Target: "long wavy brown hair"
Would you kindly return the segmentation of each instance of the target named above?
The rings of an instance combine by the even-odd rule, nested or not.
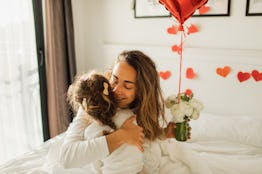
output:
[[[135,69],[137,73],[136,78],[137,76],[136,83],[136,97],[130,107],[134,112],[137,116],[138,125],[142,127],[145,133],[145,137],[152,141],[157,138],[161,138],[164,132],[160,123],[160,117],[166,124],[164,105],[164,101],[162,93],[160,86],[160,80],[158,72],[155,64],[149,56],[140,51],[136,50],[130,51],[125,51],[121,53],[118,57],[117,62],[122,61],[126,62]]]
[[[79,106],[82,106],[84,110],[88,113],[89,116],[105,125],[107,125],[116,130],[116,126],[112,119],[115,114],[117,108],[116,101],[113,94],[112,89],[107,78],[102,75],[95,72],[91,72],[89,73],[76,76],[74,82],[70,86],[67,93],[67,99],[69,103],[75,112],[78,110]],[[103,92],[105,88],[104,83],[108,84],[108,96]],[[86,100],[86,106],[88,107],[83,106],[83,100]]]

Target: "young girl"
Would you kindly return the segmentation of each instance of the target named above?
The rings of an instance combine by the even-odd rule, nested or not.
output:
[[[117,109],[117,103],[113,94],[112,89],[107,79],[103,76],[94,72],[90,72],[92,73],[81,75],[83,76],[78,77],[70,87],[68,91],[68,100],[72,107],[76,109],[80,108],[84,113],[77,116],[76,119],[81,115],[83,116],[90,125],[85,128],[83,136],[84,140],[91,140],[96,137],[104,136],[112,132],[121,127],[124,121],[134,114],[130,109]],[[134,146],[123,144],[112,153],[103,160],[97,160],[89,164],[91,170],[95,173],[117,173],[134,174],[142,172],[143,166],[143,158],[142,153]]]

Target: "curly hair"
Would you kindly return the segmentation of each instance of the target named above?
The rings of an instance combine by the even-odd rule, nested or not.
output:
[[[113,94],[112,89],[107,78],[102,75],[95,72],[90,73],[81,75],[76,77],[74,81],[70,86],[67,93],[67,99],[72,108],[76,112],[80,106],[87,112],[89,116],[105,125],[109,125],[112,129],[116,129],[116,126],[112,119],[116,112],[117,106],[116,101]],[[103,92],[105,87],[104,86],[105,82],[108,86],[108,95]],[[86,106],[87,107],[83,106],[83,101],[86,102]]]

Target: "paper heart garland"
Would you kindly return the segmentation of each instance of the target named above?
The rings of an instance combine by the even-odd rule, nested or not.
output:
[[[193,69],[194,68],[189,67],[191,68],[187,68],[186,73],[186,78],[191,79],[193,79],[195,77],[195,73]]]
[[[168,34],[172,34],[176,35],[178,31],[182,31],[184,30],[180,28],[175,26],[176,25],[172,25],[172,26],[167,28],[167,32]],[[188,35],[194,33],[199,32],[199,30],[197,26],[193,24],[190,24],[189,28],[188,26],[187,29],[187,33]]]
[[[170,34],[177,34],[177,29],[173,24],[171,27],[167,28],[167,32]]]
[[[160,76],[163,80],[167,80],[171,75],[171,72],[169,71],[164,71],[166,72],[160,71],[159,76],[160,74]]]
[[[250,77],[251,76],[250,73],[246,72],[238,72],[237,76],[239,81],[242,82],[248,80]]]
[[[226,67],[220,68],[220,67],[216,69],[216,73],[221,76],[224,77],[225,77],[230,73],[231,69],[229,66],[224,66]]]
[[[253,70],[251,74],[255,81],[261,81],[262,79],[262,71],[260,74],[257,70]]]
[[[182,50],[181,46],[175,45],[174,44],[171,48],[173,52],[177,52],[180,56]]]
[[[199,31],[196,25],[192,24],[188,27],[188,32],[187,33],[188,35],[192,33],[195,33]]]
[[[207,13],[210,9],[210,7],[205,5],[199,8],[199,14],[201,15]]]

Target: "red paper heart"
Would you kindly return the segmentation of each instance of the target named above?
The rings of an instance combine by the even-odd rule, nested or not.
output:
[[[187,68],[186,73],[186,78],[191,79],[192,79],[196,76],[195,75],[193,68]]]
[[[246,72],[242,73],[244,72],[238,72],[237,76],[239,81],[242,82],[248,80],[250,77],[250,73]]]
[[[217,74],[223,77],[225,77],[229,74],[231,70],[229,66],[225,66],[224,68],[217,68],[216,71]]]
[[[182,50],[181,46],[175,45],[173,45],[171,49],[172,49],[173,52],[177,52],[180,56]]]
[[[177,51],[181,50],[181,47],[177,45],[173,45],[172,48],[173,53],[174,52],[179,52]]]
[[[192,16],[196,9],[197,9],[204,5],[208,0],[159,0],[160,3],[164,5],[167,10],[178,20],[180,24],[183,24],[188,18]]]
[[[196,26],[193,24],[191,24],[188,28],[188,34],[187,32],[188,35],[192,33],[195,33],[199,31],[197,27],[198,26]]]
[[[256,81],[261,81],[262,79],[262,71],[260,74],[257,70],[253,70],[251,74],[252,76],[255,80]]]
[[[163,72],[161,70],[159,74],[160,76],[163,80],[167,80],[171,75],[171,73],[172,72],[168,71]]]
[[[177,32],[177,30],[175,26],[173,24],[171,28],[170,26],[167,30],[168,33],[171,34],[176,34]]]
[[[205,6],[205,5],[199,8],[199,13],[200,15],[203,14],[207,13],[210,9],[210,7],[209,6]]]

